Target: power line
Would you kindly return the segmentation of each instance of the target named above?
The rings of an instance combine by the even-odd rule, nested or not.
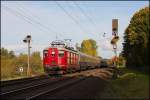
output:
[[[41,19],[40,18],[36,16],[31,13],[29,14],[32,15],[33,18],[35,18],[40,21]],[[43,26],[43,24],[42,24],[39,22],[36,23],[41,25],[44,27],[48,30],[49,30],[49,28],[45,26]],[[24,10],[23,9],[26,9],[24,8],[21,9],[23,10],[20,9],[21,7],[18,9],[22,12],[24,12]],[[56,35],[57,37],[58,32],[55,32],[53,31]],[[56,37],[56,39],[57,39],[57,38]]]
[[[39,27],[30,21],[26,18],[24,17],[19,17],[23,15],[19,15],[21,14],[5,6],[1,6],[7,8],[4,10],[6,10],[13,15],[15,15],[15,16],[20,18],[27,22],[28,23],[32,25],[36,28],[39,29],[42,33],[43,31],[42,32],[40,28],[41,27]]]
[[[50,29],[39,22],[34,20],[27,16],[26,16],[23,14],[17,11],[6,6],[2,6],[4,7],[11,13],[14,15],[21,18],[27,22],[31,24],[37,28],[38,27],[39,30],[41,31],[41,29],[40,27],[36,26],[38,25],[44,28],[49,31],[49,30],[56,34],[58,34],[58,33],[52,30],[50,30]],[[20,17],[20,16],[21,16],[22,17]],[[39,28],[40,28],[40,29],[39,29]]]
[[[34,20],[29,17],[26,17],[31,20],[37,24],[38,24],[44,28],[53,32],[56,34],[57,34],[57,32],[42,24],[38,21],[37,22],[34,18]],[[17,10],[21,10],[19,11],[24,12],[23,10],[19,9]],[[38,19],[39,21],[40,19],[34,16],[33,17]]]
[[[16,16],[17,17],[21,18],[22,19],[30,24],[31,24],[36,28],[38,29],[42,32],[44,31],[42,31],[41,30],[41,27],[37,26],[37,24],[33,23],[33,20],[32,20],[27,17],[23,15],[17,11],[6,6],[4,6],[6,9],[8,11],[12,14]]]
[[[97,26],[92,19],[92,17],[86,13],[82,7],[75,1],[72,1],[73,3],[80,11],[84,16],[85,18],[86,16],[87,21],[89,21],[93,27],[93,30],[96,30],[93,32],[97,33],[97,30],[96,32],[97,29],[96,28]],[[98,35],[99,34],[97,34],[97,35]]]
[[[22,6],[19,7],[21,8],[20,11],[22,8],[22,11],[28,11],[29,15],[30,15],[40,21],[42,19],[32,13],[31,11],[30,13],[30,10]],[[61,32],[62,33],[59,33],[59,35],[63,35],[62,34],[60,34],[65,32]],[[56,37],[57,37],[58,33],[57,31],[57,33],[55,32],[56,33]],[[53,26],[54,29],[54,25],[50,25]],[[55,27],[56,27],[56,26],[55,25]],[[57,39],[57,38],[56,38],[56,39]]]
[[[97,25],[93,22],[93,21],[84,11],[78,4],[78,3],[75,2],[77,1],[72,1],[74,4],[81,12],[87,19],[89,22],[95,26]]]
[[[68,16],[77,24],[81,31],[82,29],[83,33],[89,33],[85,31],[87,30],[83,29],[83,28],[77,20],[73,17],[72,16],[68,11],[64,9],[64,7],[60,5],[57,1],[55,1],[56,5],[61,9],[62,9],[64,13]]]
[[[25,8],[25,7],[21,6],[20,7],[18,6],[19,8],[22,8],[20,9],[21,11],[24,12],[25,9],[29,14],[30,15],[38,20],[42,20],[38,16],[35,16],[35,15],[34,16],[32,12],[31,13],[29,9]],[[19,4],[18,4],[19,5]],[[22,10],[21,9],[22,9]]]

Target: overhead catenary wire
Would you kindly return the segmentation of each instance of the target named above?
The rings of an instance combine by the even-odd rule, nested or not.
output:
[[[96,32],[97,28],[95,27],[97,27],[96,23],[93,21],[91,16],[85,12],[85,11],[76,1],[72,1],[73,3],[80,11],[87,20],[90,24],[91,23],[93,30],[96,30],[93,32],[97,33],[97,31]],[[99,34],[97,34],[97,35],[98,35]]]
[[[81,12],[87,19],[93,26],[97,26],[96,25],[93,21],[90,16],[88,16],[85,12],[80,6],[81,5],[77,5],[79,4],[75,1],[72,1],[73,3]]]
[[[23,5],[21,5],[19,6],[19,4],[18,5],[19,8],[20,8],[20,10],[27,13],[28,12],[28,15],[29,15],[35,19],[37,19],[39,21],[41,20],[41,18],[31,12],[30,9],[25,8]],[[55,25],[50,24],[50,27],[52,27],[53,29],[56,29],[56,26]],[[59,33],[59,35],[63,35],[61,33],[63,33],[64,34],[64,32],[61,31],[61,33]],[[58,38],[57,35],[58,35],[58,31],[56,35],[57,38],[56,39]],[[22,10],[21,10],[22,9]]]
[[[74,23],[78,24],[77,25],[83,33],[88,33],[80,24],[68,11],[61,5],[56,1],[55,2],[56,4],[66,15],[74,21]]]
[[[44,25],[40,23],[41,22],[34,19],[29,18],[31,17],[26,17],[31,20],[37,24],[38,24],[42,27],[48,30],[48,31],[52,31],[53,33],[57,34],[59,33],[55,31],[51,29],[51,28]],[[20,11],[25,13],[23,10],[19,9],[17,10],[21,10]],[[38,19],[39,21],[40,19],[34,16],[32,16]],[[27,14],[26,13],[26,15],[27,15]],[[32,15],[32,14],[31,13],[31,15]]]
[[[31,12],[29,11],[31,10],[24,7],[19,5],[19,3],[17,7],[22,11],[22,12],[26,12],[25,11],[29,13],[30,15],[31,16],[35,18],[33,19],[42,20],[37,16],[36,16]],[[21,10],[21,9],[22,9],[23,10]]]
[[[5,6],[6,10],[9,11],[12,14],[19,18],[22,19],[28,23],[32,25],[36,28],[42,32],[44,32],[42,31],[43,29],[33,22],[33,20],[32,20],[18,12],[19,12],[14,10],[15,10]],[[45,30],[44,30],[45,31]],[[47,31],[46,32],[47,32]]]
[[[6,6],[1,6],[6,8],[7,9],[4,9],[13,15],[19,18],[20,18],[26,22],[32,25],[36,28],[42,32],[40,27],[37,26],[26,18],[24,17],[19,17],[23,15],[20,15],[20,13],[16,12],[15,11],[11,9]]]
[[[37,22],[34,18],[34,20],[32,19],[28,16],[26,16],[18,11],[15,10],[9,7],[5,6],[2,7],[5,7],[7,11],[8,11],[12,14],[18,17],[31,24],[42,32],[44,32],[40,30],[44,28],[45,29],[47,29],[44,31],[48,32],[50,31],[56,34],[59,34],[48,27],[42,24],[38,21]],[[39,26],[40,26],[40,27],[39,28]],[[48,31],[46,31],[46,30],[47,30]]]

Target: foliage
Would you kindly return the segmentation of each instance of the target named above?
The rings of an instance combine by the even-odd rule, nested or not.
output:
[[[7,57],[3,57],[2,55],[1,60],[1,78],[3,78],[14,77],[11,75],[13,75],[15,71],[15,67],[14,64],[15,66],[14,60],[15,62],[15,57],[14,59],[10,59]],[[12,66],[10,67],[9,68],[8,70],[8,65],[9,66]]]
[[[126,62],[124,57],[120,55],[119,56],[117,60],[117,67],[121,68],[125,67],[125,62]]]
[[[16,78],[22,76],[22,77],[26,77],[27,73],[27,54],[23,54],[21,53],[20,55],[16,56],[13,51],[8,51],[7,49],[1,48],[1,77],[4,81],[4,79]],[[42,61],[40,56],[40,52],[36,51],[38,52],[33,52],[30,57],[31,58],[30,61],[30,65],[32,70],[30,71],[32,71],[32,75],[39,74],[43,73],[44,72],[42,66]],[[23,71],[22,74],[19,70],[20,67],[23,67]]]
[[[111,58],[108,62],[109,65],[113,65],[114,63],[115,61],[116,63],[118,68],[124,68],[125,66],[125,62],[126,62],[124,57],[120,55],[119,56],[119,57],[114,56],[114,57]]]
[[[95,40],[89,39],[87,40],[83,40],[81,44],[81,50],[80,51],[87,54],[94,56],[97,56],[98,55],[97,50],[98,47]]]
[[[40,56],[40,52],[36,51],[38,52],[33,52],[31,56],[31,63],[32,69],[32,73],[37,74],[42,72],[43,70],[42,65],[42,61]]]
[[[146,7],[144,8],[139,11],[135,13],[131,20],[129,25],[125,31],[124,35],[123,51],[122,53],[125,58],[127,63],[126,62],[127,67],[139,67],[144,66],[148,67],[149,65],[149,44],[150,46],[149,41],[149,29],[150,31],[149,22],[149,7]]]
[[[13,51],[8,51],[7,49],[3,48],[1,48],[1,56],[5,56],[6,57],[11,58],[15,57],[15,55]]]

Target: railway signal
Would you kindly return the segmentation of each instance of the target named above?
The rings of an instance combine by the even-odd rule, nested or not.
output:
[[[112,35],[117,36],[118,36],[118,19],[112,19]]]
[[[117,43],[119,39],[118,32],[118,19],[112,19],[112,35],[114,36],[111,41],[112,46],[113,44],[113,48],[114,52],[116,58],[117,56]],[[114,64],[116,66],[117,66],[116,61],[115,59]]]
[[[28,63],[27,72],[27,76],[30,76],[31,73],[29,72],[31,72],[30,67],[30,47],[31,49],[30,45],[31,39],[31,35],[27,35],[23,41],[24,43],[28,43]]]

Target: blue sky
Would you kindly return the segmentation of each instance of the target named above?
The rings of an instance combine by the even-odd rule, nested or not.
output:
[[[27,44],[23,43],[22,41],[27,34],[30,34],[32,37],[32,44],[31,42],[32,47],[31,52],[38,51],[42,52],[45,47],[49,46],[50,42],[56,39],[56,33],[58,39],[72,39],[72,45],[75,45],[75,43],[81,43],[83,40],[91,38],[97,41],[98,47],[98,54],[105,58],[109,58],[114,55],[110,41],[112,38],[112,19],[117,18],[119,22],[119,30],[118,30],[120,38],[118,42],[118,53],[120,53],[122,49],[123,37],[124,30],[126,29],[131,19],[135,12],[144,7],[148,6],[149,2],[147,1],[90,1],[74,1],[76,2],[68,1],[13,1],[2,1],[1,4],[1,46],[6,48],[9,50],[13,50],[16,54],[23,53],[27,53]],[[70,16],[67,15],[57,4],[61,5]],[[82,9],[86,15],[86,17],[83,13],[79,8],[80,7]],[[105,37],[103,37],[103,32],[107,33]],[[79,7],[78,7],[74,4],[76,3]]]

